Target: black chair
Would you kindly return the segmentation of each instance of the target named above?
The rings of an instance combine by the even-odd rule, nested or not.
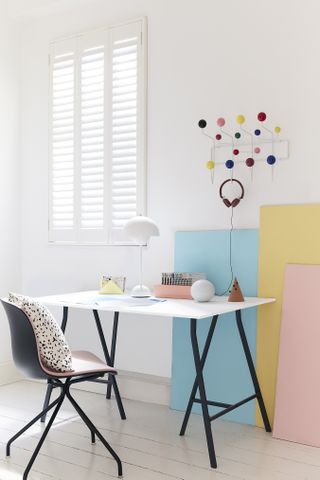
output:
[[[5,300],[1,300],[7,315],[10,327],[13,359],[18,369],[23,372],[26,377],[38,379],[45,379],[51,383],[55,387],[59,387],[61,391],[60,395],[40,413],[7,442],[6,449],[6,455],[10,457],[10,446],[18,437],[26,431],[45,414],[55,407],[50,419],[44,430],[40,439],[23,474],[23,480],[26,480],[32,466],[51,427],[61,407],[66,396],[90,431],[92,443],[95,443],[95,436],[98,437],[117,463],[118,471],[118,476],[122,477],[122,464],[120,459],[116,453],[81,408],[73,397],[70,392],[70,388],[73,384],[102,377],[105,373],[112,374],[117,374],[115,369],[107,365],[92,353],[88,352],[72,352],[73,372],[59,373],[51,370],[42,364],[37,345],[36,338],[32,325],[28,317],[20,308]]]

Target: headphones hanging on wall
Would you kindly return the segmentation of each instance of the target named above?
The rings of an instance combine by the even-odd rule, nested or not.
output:
[[[227,179],[221,184],[219,192],[220,197],[225,205],[229,208],[229,206],[233,208],[237,206],[244,197],[244,188],[242,184],[239,180],[235,179]],[[223,195],[223,189],[225,185],[230,182],[235,182],[240,186],[241,190],[241,196],[237,197],[232,200],[230,200]]]

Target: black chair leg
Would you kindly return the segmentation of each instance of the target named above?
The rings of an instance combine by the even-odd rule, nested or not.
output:
[[[10,456],[10,447],[12,443],[26,431],[44,415],[52,409],[59,401],[64,395],[65,394],[61,394],[61,395],[39,414],[24,427],[7,442],[6,449],[6,456]]]
[[[69,389],[66,392],[67,397],[79,415],[84,421],[92,433],[93,431],[97,437],[98,437],[105,447],[117,462],[118,470],[118,476],[122,478],[122,465],[121,461],[119,457],[110,445],[105,439],[95,426],[87,416],[75,400],[71,395]]]
[[[26,468],[23,475],[23,480],[26,480],[30,471],[31,468],[39,452],[48,433],[60,409],[64,399],[65,395],[65,390],[58,399],[58,402],[56,407],[43,433]]]
[[[87,418],[82,415],[82,410],[77,410],[77,409],[73,403],[70,399],[69,395],[67,393],[67,397],[70,401],[72,405],[76,410],[78,414],[88,428],[90,432],[91,436],[91,443],[94,444],[96,443],[95,434],[95,433],[91,428],[90,424],[87,422]]]

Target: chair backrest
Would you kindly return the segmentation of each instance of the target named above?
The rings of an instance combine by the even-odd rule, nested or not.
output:
[[[1,299],[1,302],[6,312],[9,323],[11,335],[12,354],[16,367],[25,374],[28,378],[51,378],[44,371],[42,368],[39,360],[38,351],[35,334],[33,328],[29,319],[25,313],[20,308],[5,300]]]

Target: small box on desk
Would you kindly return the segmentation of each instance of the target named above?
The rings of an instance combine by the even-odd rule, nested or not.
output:
[[[164,285],[160,284],[154,286],[154,297],[165,298],[190,299],[192,299],[191,292],[191,286],[171,285]]]

